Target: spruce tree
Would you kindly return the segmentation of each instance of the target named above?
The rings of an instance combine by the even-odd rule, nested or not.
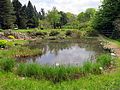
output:
[[[14,24],[15,18],[12,4],[10,0],[0,0],[0,25],[2,28],[3,29],[11,29],[13,26],[13,22]]]
[[[17,0],[13,0],[13,3],[12,1],[14,9],[16,17],[16,20],[15,25],[16,23],[19,29],[21,25],[20,21],[21,21],[20,11],[21,13],[22,4]]]
[[[26,29],[27,27],[27,18],[26,9],[26,5],[25,5],[21,8],[20,13],[20,24],[19,28],[22,29]]]
[[[43,8],[41,8],[41,16],[42,20],[45,19],[45,12]]]
[[[27,17],[28,21],[27,22],[27,27],[32,28],[38,27],[38,20],[36,16],[36,10],[35,9],[37,8],[33,7],[33,6],[31,2],[29,0],[28,5],[26,9]]]

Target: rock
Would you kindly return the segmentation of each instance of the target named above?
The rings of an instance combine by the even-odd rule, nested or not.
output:
[[[111,53],[111,56],[116,56],[116,54],[115,53]]]
[[[59,63],[54,64],[57,66],[59,66]]]

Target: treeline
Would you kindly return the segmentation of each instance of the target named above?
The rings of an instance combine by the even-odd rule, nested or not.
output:
[[[58,11],[54,6],[53,9],[50,11],[49,11],[46,13],[42,7],[40,12],[37,11],[35,5],[34,7],[30,1],[29,0],[28,5],[21,6],[23,5],[18,1],[20,0],[12,0],[12,2],[9,0],[0,0],[0,12],[1,10],[0,17],[0,28],[4,29],[17,28],[21,29],[32,28],[42,28],[40,29],[47,28],[72,28],[80,28],[85,26],[90,21],[93,16],[94,18],[95,13],[95,9],[91,8],[88,9],[84,12],[82,12],[78,15],[73,14],[69,12],[67,13],[66,13],[62,11]]]
[[[102,4],[96,14],[94,19],[93,20],[93,24],[92,24],[94,28],[95,29],[100,32],[100,33],[104,35],[112,38],[119,39],[120,37],[120,0],[103,0]]]
[[[18,1],[20,0],[13,0],[12,2],[9,0],[1,0],[0,3],[0,12],[1,10],[0,17],[0,25],[2,29],[7,29],[15,27],[17,27],[21,29],[29,27],[29,28],[33,28],[38,27],[39,23],[39,19],[43,19],[45,15],[44,9],[41,9],[41,12],[37,12],[36,7],[32,5],[32,4],[29,0],[27,7],[26,5],[22,6],[22,4]]]

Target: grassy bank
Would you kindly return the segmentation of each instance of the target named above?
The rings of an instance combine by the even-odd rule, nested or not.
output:
[[[97,75],[102,74],[104,70],[105,70],[112,65],[113,60],[111,56],[104,54],[106,55],[102,55],[97,58],[95,63],[88,61],[83,64],[83,66],[43,66],[38,64],[32,63],[31,64],[25,63],[17,64],[17,65],[16,67],[15,60],[12,60],[8,58],[4,58],[0,59],[0,64],[1,68],[0,66],[1,71],[5,71],[6,72],[10,71],[17,75],[21,77],[28,77],[33,78],[38,80],[42,80],[44,79],[50,81],[54,83],[59,83],[65,81],[73,80],[78,79],[82,77],[85,77],[91,75]]]
[[[5,40],[0,40],[1,41],[0,45],[2,48],[0,50],[0,57],[3,58],[5,57],[10,58],[23,57],[34,56],[39,55],[43,52],[41,50],[36,48],[37,49],[32,49],[26,46],[24,46],[24,44],[30,42],[27,40],[13,40],[9,41]]]
[[[109,72],[104,72],[104,74],[100,75],[90,75],[86,77],[83,77],[79,79],[70,81],[66,81],[61,83],[53,84],[52,82],[44,80],[38,80],[27,78],[19,77],[12,73],[4,73],[0,72],[0,90],[119,90],[120,84],[120,71],[119,73],[120,67],[120,59],[117,59],[116,61],[117,65],[115,69],[109,71],[112,71],[108,73]]]
[[[23,49],[20,47],[20,51],[16,49],[20,46],[18,46],[17,45],[15,52],[16,52],[16,50],[20,52],[15,53],[12,52],[15,48],[7,50],[1,50],[1,56],[2,54],[0,61],[0,90],[119,90],[120,84],[120,59],[114,58],[113,58],[109,55],[102,55],[97,58],[96,63],[90,62],[85,62],[82,67],[73,67],[67,66],[69,67],[59,66],[52,66],[54,67],[48,66],[41,66],[37,64],[16,64],[16,63],[14,59],[6,58],[5,57],[9,56],[11,57],[18,54],[19,55],[23,55],[21,54],[27,55],[24,53],[28,53],[30,52],[29,49],[25,49],[22,47]],[[110,41],[106,39],[108,43]],[[118,43],[112,42],[116,44]],[[36,52],[35,50],[34,54]]]

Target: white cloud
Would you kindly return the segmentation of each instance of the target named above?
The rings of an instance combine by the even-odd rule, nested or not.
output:
[[[41,8],[45,8],[43,9],[48,10],[52,9],[53,5],[54,6],[60,11],[71,12],[75,14],[77,14],[81,12],[82,11],[84,11],[88,8],[99,8],[97,7],[101,4],[100,0],[30,0],[33,4],[33,6],[34,4],[39,12]],[[19,1],[23,4],[27,4],[29,0],[21,0]]]

